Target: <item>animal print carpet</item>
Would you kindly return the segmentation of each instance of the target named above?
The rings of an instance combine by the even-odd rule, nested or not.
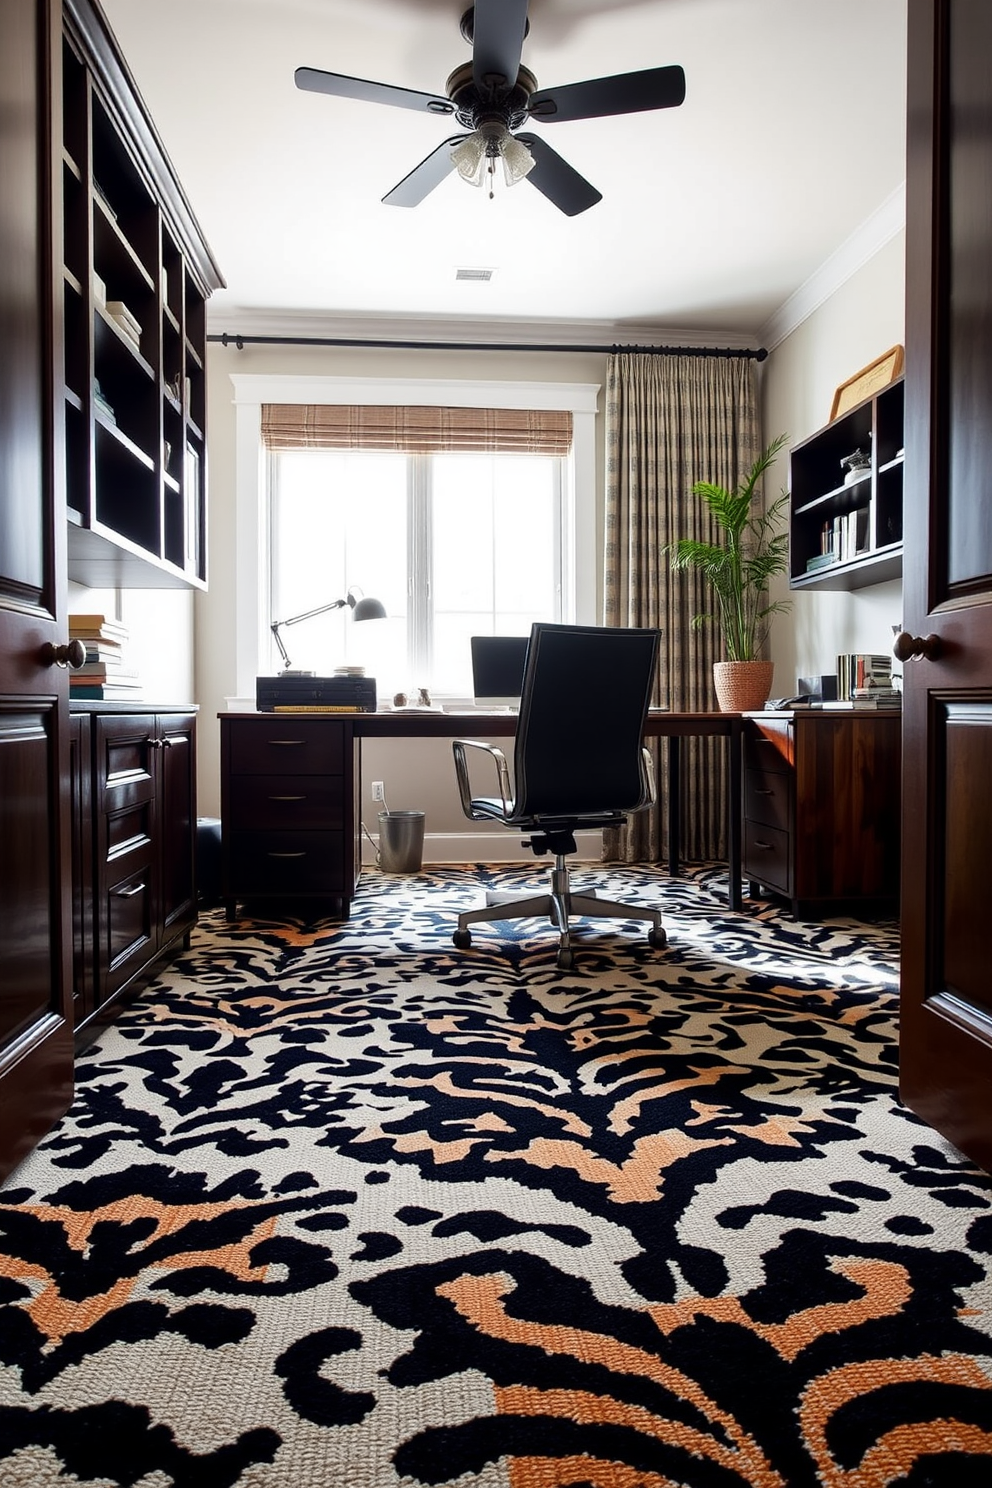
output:
[[[727,911],[724,874],[700,869],[679,882],[621,867],[600,872],[603,892],[663,903],[671,947],[652,952],[640,926],[587,923],[578,933],[575,970],[556,972],[551,928],[534,921],[479,930],[468,953],[450,946],[455,913],[474,902],[485,872],[435,871],[410,879],[367,874],[347,925],[203,917],[189,949],[81,1059],[72,1111],[0,1192],[0,1487],[385,1488],[742,1488],[989,1488],[992,1478],[992,1183],[896,1101],[896,936],[892,927],[799,924],[764,907]],[[538,882],[527,867],[500,871],[500,886]]]

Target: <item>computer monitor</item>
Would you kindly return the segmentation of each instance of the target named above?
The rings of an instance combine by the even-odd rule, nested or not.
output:
[[[471,646],[474,698],[477,705],[494,707],[519,706],[526,656],[529,640],[528,636],[485,636],[471,636]]]

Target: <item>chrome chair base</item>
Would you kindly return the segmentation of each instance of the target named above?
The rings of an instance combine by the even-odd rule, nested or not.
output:
[[[571,946],[569,926],[570,917],[603,918],[626,920],[636,919],[649,922],[648,942],[654,949],[662,949],[668,944],[660,910],[600,898],[594,889],[574,893],[570,887],[569,870],[565,856],[559,854],[549,872],[549,892],[521,898],[504,891],[487,891],[485,906],[463,912],[458,915],[458,928],[452,935],[453,944],[460,949],[466,949],[472,944],[469,926],[473,924],[530,918],[547,918],[559,930],[559,945],[556,960],[559,970],[571,969],[574,958]]]

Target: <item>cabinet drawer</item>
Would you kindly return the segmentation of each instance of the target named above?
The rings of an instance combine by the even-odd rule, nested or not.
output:
[[[344,834],[339,831],[270,831],[266,832],[232,831],[231,838],[232,889],[241,897],[290,894],[309,895],[336,894],[352,888],[344,883]]]
[[[288,776],[268,775],[240,775],[232,777],[230,784],[230,825],[234,831],[289,830],[305,831],[326,830],[343,831],[344,819],[343,793],[341,778],[301,774]]]
[[[794,757],[793,730],[791,720],[762,721],[760,726],[750,722],[744,728],[744,761],[747,768],[776,773],[788,772],[792,769]]]
[[[760,823],[744,820],[744,873],[760,883],[788,895],[792,893],[790,866],[790,838],[788,832]]]
[[[342,774],[344,759],[344,726],[335,722],[307,720],[292,716],[275,716],[260,721],[240,720],[230,724],[230,769],[232,774]]]
[[[791,824],[790,808],[792,789],[792,777],[787,774],[747,769],[745,776],[745,818],[787,832]]]
[[[153,913],[152,869],[150,854],[145,852],[146,861],[139,866],[128,864],[131,870],[126,877],[118,879],[106,888],[101,930],[105,939],[101,948],[102,976],[101,994],[104,999],[125,983],[147,960],[154,950],[155,936]]]

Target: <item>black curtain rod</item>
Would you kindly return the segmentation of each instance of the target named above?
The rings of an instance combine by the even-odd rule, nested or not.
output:
[[[224,333],[207,335],[206,340],[241,350],[248,344],[334,346],[339,347],[465,351],[557,352],[579,352],[609,354],[633,353],[664,356],[685,355],[722,358],[743,357],[762,361],[768,356],[767,349],[667,346],[568,344],[498,343],[360,339],[340,338],[243,335]]]

